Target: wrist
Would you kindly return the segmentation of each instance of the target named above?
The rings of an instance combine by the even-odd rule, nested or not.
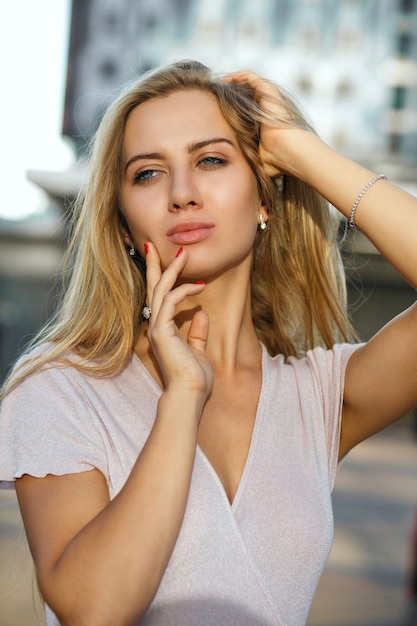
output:
[[[208,394],[179,384],[170,384],[165,390],[159,400],[159,408],[164,414],[173,416],[175,420],[181,419],[198,425],[207,399]]]
[[[316,134],[311,131],[298,128],[294,128],[281,139],[277,137],[277,146],[281,153],[285,163],[285,171],[288,175],[293,176],[311,185],[312,169],[311,165],[321,158],[319,154],[323,151],[331,150]]]

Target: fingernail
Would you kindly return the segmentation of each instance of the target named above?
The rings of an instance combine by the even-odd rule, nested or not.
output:
[[[145,254],[148,254],[149,249],[149,245],[146,243],[144,243],[144,248]]]
[[[179,257],[182,253],[184,249],[182,246],[181,246],[177,252],[176,255],[176,257]]]
[[[197,285],[203,285],[206,283],[203,281],[198,281],[193,284]]]

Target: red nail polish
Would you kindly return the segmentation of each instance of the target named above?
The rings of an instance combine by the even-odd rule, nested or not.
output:
[[[149,245],[146,243],[144,243],[144,247],[145,255],[148,254],[149,249]]]
[[[182,246],[181,246],[177,252],[176,255],[176,257],[179,257],[182,253],[184,249]]]
[[[198,281],[193,284],[197,285],[203,285],[206,283],[203,281]]]

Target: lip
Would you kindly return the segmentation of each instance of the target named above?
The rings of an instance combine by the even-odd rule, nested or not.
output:
[[[197,221],[188,221],[184,222],[178,223],[167,232],[167,238],[173,243],[177,245],[183,245],[197,243],[206,239],[210,236],[214,228],[214,224]]]

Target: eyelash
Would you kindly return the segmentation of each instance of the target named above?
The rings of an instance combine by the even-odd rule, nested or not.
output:
[[[153,179],[157,177],[159,170],[151,169],[146,169],[139,172],[134,175],[133,184],[146,184],[150,183]],[[207,156],[202,159],[197,163],[206,169],[215,169],[224,165],[226,165],[230,162],[226,159],[214,156]]]
[[[150,182],[155,178],[155,174],[158,170],[148,169],[136,173],[133,180],[134,184],[145,184]],[[148,175],[151,174],[150,176]]]
[[[198,163],[202,165],[204,161],[212,161],[209,165],[205,165],[206,168],[209,169],[215,168],[224,165],[228,164],[228,160],[226,159],[214,156],[207,156],[209,157],[205,157]],[[215,163],[212,162],[215,161]]]

